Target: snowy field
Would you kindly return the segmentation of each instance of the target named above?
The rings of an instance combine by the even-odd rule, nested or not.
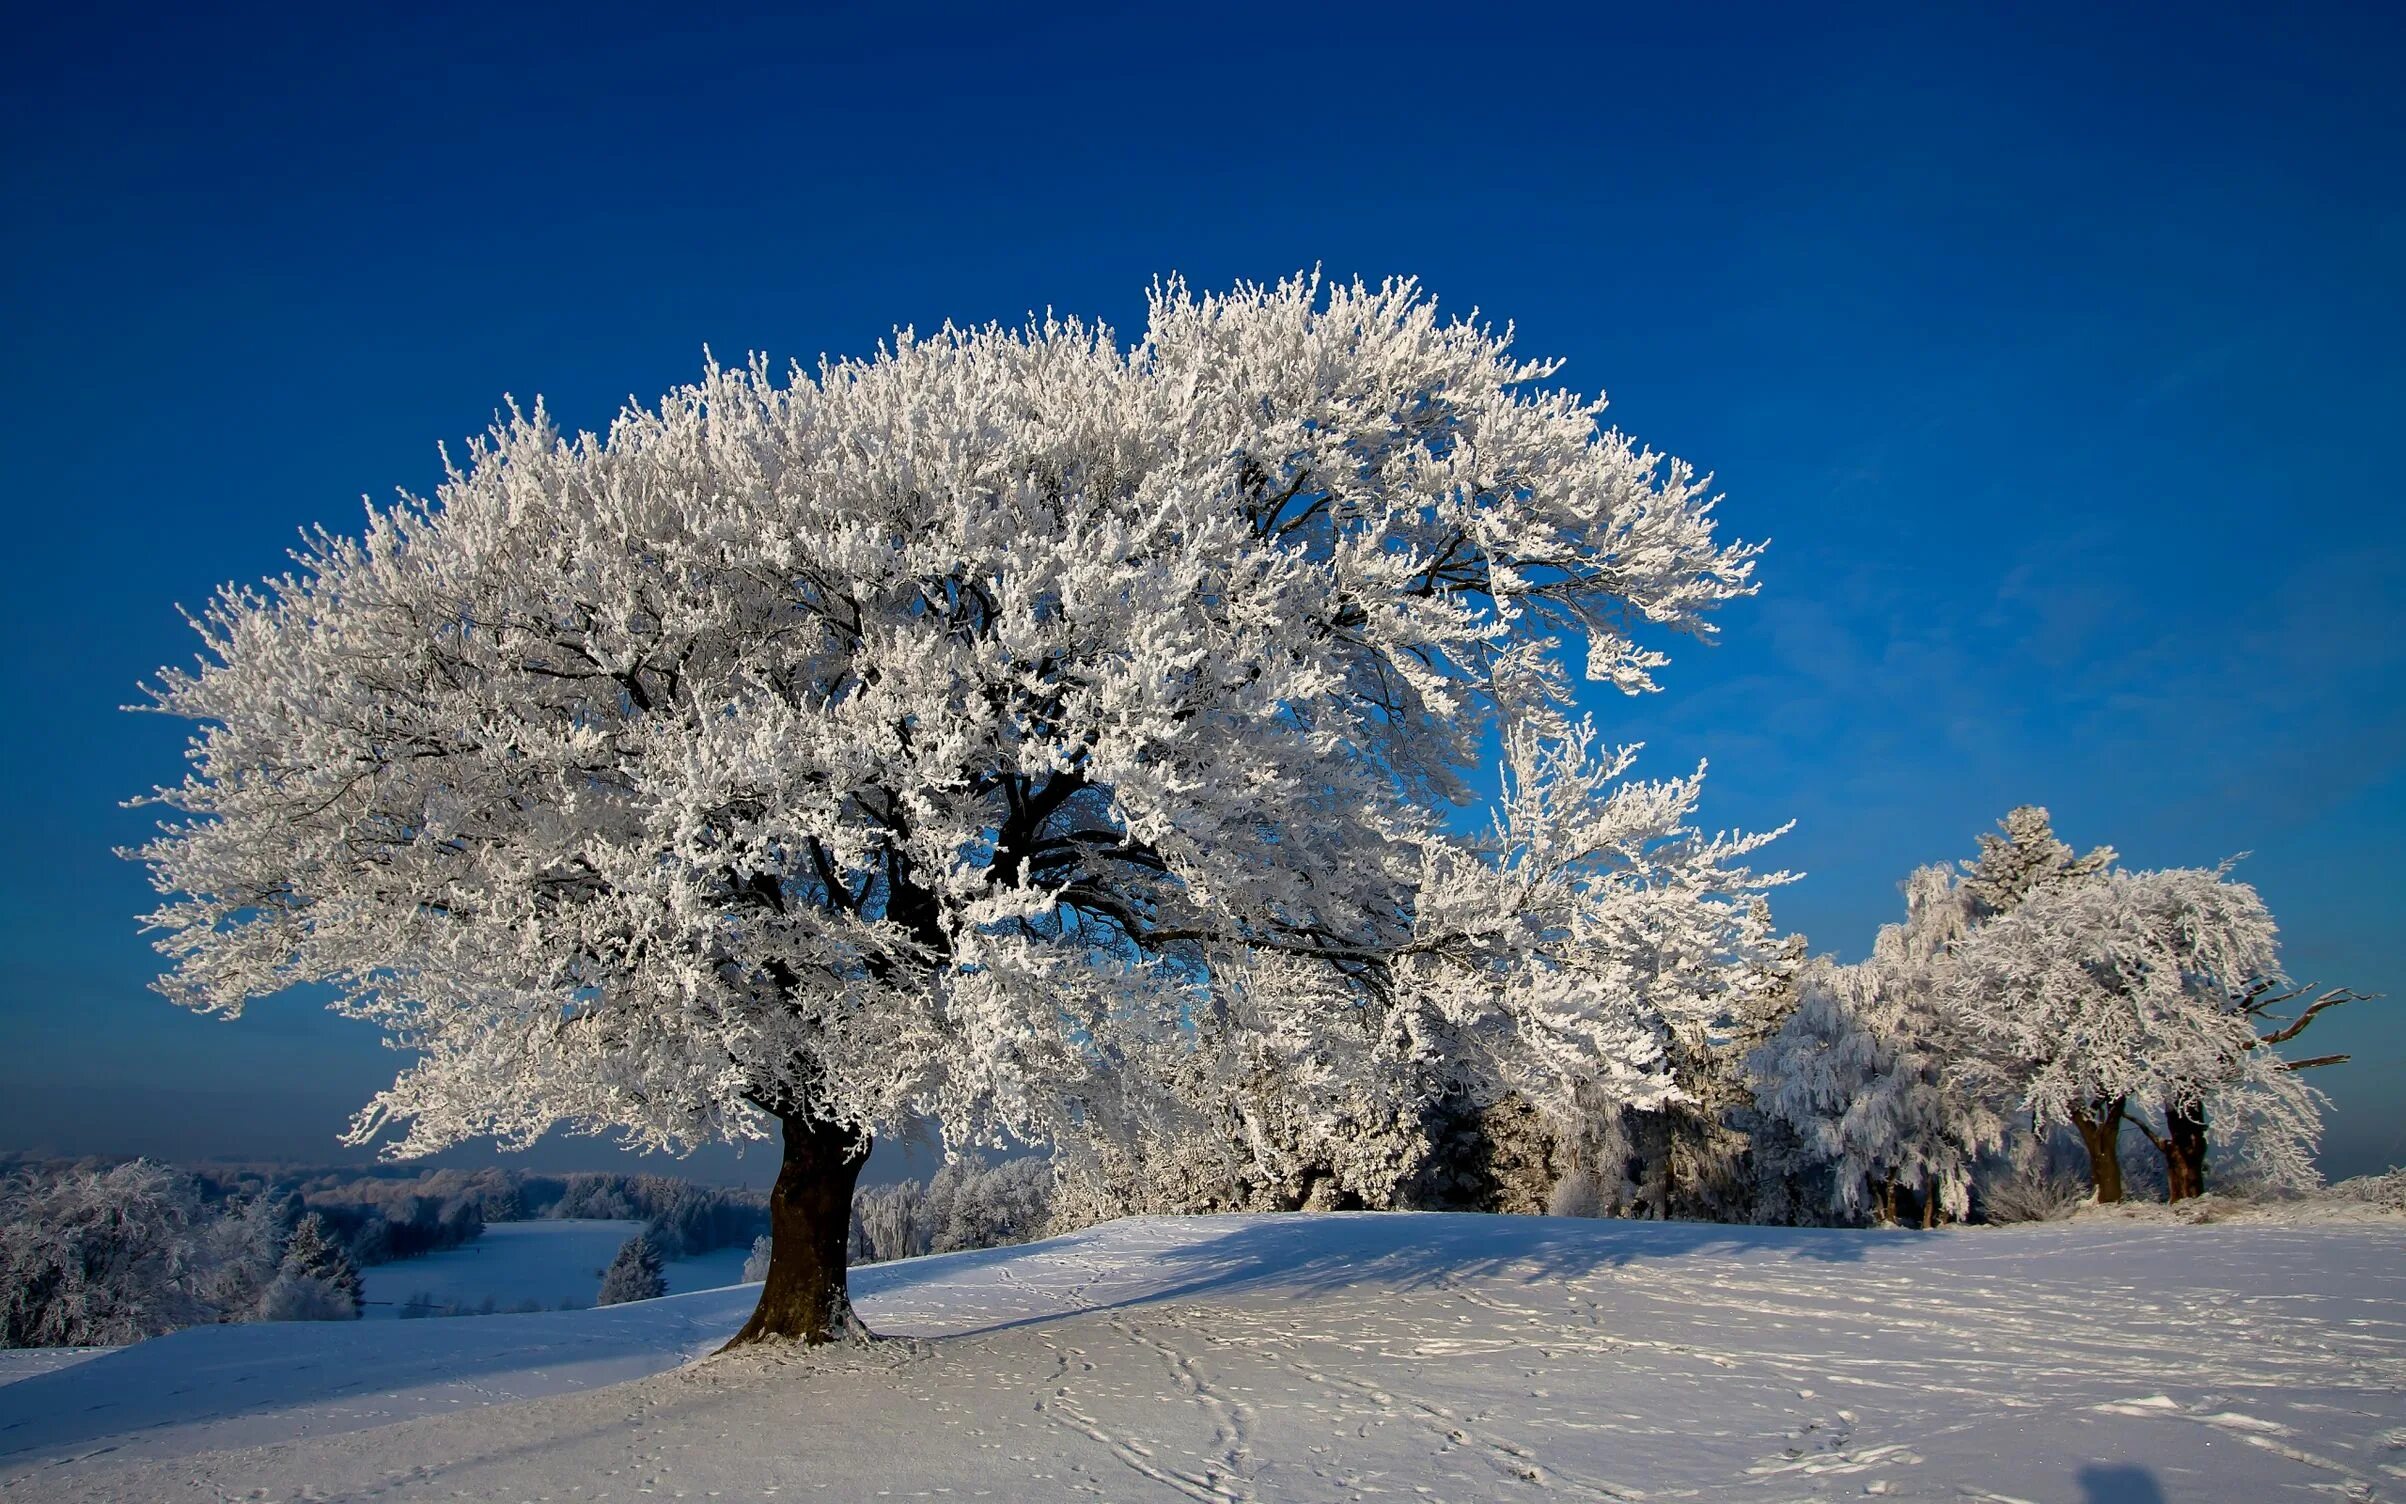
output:
[[[547,1310],[590,1307],[598,1291],[603,1272],[626,1239],[642,1231],[645,1224],[634,1220],[567,1219],[490,1223],[475,1241],[458,1248],[362,1269],[367,1319],[393,1319],[411,1296],[426,1293],[436,1306],[475,1312],[488,1297],[504,1312],[530,1301]],[[664,1271],[671,1294],[718,1287],[739,1281],[748,1248],[733,1248],[666,1263]]]
[[[1132,1219],[1029,1247],[917,1259],[855,1272],[864,1315],[901,1342],[815,1354],[755,1352],[697,1363],[747,1312],[749,1290],[721,1290],[593,1311],[422,1322],[229,1326],[191,1330],[0,1388],[0,1495],[26,1499],[727,1498],[1771,1500],[1874,1497],[2082,1504],[2406,1498],[2406,1223],[2163,1225],[2113,1221],[1915,1234],[1432,1215]]]

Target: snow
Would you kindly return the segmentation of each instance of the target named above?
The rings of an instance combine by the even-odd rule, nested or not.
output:
[[[666,1262],[664,1269],[669,1293],[673,1295],[716,1289],[740,1283],[751,1248],[747,1245],[720,1249]]]
[[[56,1347],[48,1348],[0,1349],[0,1387],[75,1364],[117,1349],[102,1347]]]
[[[1125,1220],[1041,1244],[872,1265],[853,1276],[864,1316],[900,1341],[813,1353],[757,1350],[696,1363],[741,1321],[752,1295],[741,1287],[596,1310],[479,1319],[197,1328],[0,1388],[0,1493],[46,1499],[727,1497],[1280,1500],[1972,1498],[2070,1504],[2157,1500],[2406,1499],[2406,1222],[2177,1224],[2117,1220],[1911,1233],[1383,1213]]]
[[[393,1319],[413,1294],[426,1293],[436,1307],[475,1311],[488,1296],[505,1312],[530,1300],[546,1310],[592,1305],[606,1267],[626,1240],[643,1230],[645,1224],[636,1220],[562,1219],[490,1223],[476,1240],[461,1247],[362,1269],[367,1319]],[[671,1294],[724,1286],[738,1282],[749,1247],[736,1247],[669,1262],[665,1269]]]

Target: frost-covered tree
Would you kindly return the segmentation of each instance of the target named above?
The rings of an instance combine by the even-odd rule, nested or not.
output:
[[[1640,1108],[1607,1101],[1556,1151],[1563,1164],[1544,1192],[1544,1209],[1556,1215],[1651,1217],[1730,1222],[1797,1220],[1793,1198],[1785,1194],[1777,1157],[1786,1142],[1756,1107],[1750,1057],[1779,1031],[1796,1005],[1796,979],[1806,960],[1801,936],[1792,936],[1753,968],[1748,986],[1735,991],[1718,1012],[1666,1019],[1666,1065],[1676,1093],[1655,1106]]]
[[[1049,1160],[1023,1157],[992,1164],[966,1155],[947,1161],[927,1182],[907,1182],[860,1190],[855,1196],[851,1256],[859,1262],[880,1262],[937,1253],[1007,1246],[1044,1236],[1050,1223],[1054,1173]]]
[[[1815,1159],[1830,1167],[1835,1211],[1899,1221],[1901,1192],[1910,1194],[1924,1224],[1969,1215],[1973,1172],[1982,1157],[2004,1146],[2008,1125],[1996,1107],[1994,1086],[1981,1070],[1985,1045],[1952,1009],[1944,983],[1953,949],[1970,925],[1966,895],[1944,866],[1920,868],[1906,883],[1906,921],[1883,927],[1868,960],[1851,966],[1820,958],[1805,966],[1794,1011],[1753,1058],[1755,1092],[1762,1115],[1785,1126]]]
[[[301,1217],[287,1241],[274,1278],[260,1297],[259,1319],[275,1321],[353,1319],[363,1315],[363,1280],[347,1251],[329,1235],[321,1216],[313,1211]]]
[[[1786,880],[1783,873],[1755,877],[1737,863],[1769,837],[1704,834],[1690,824],[1702,777],[1624,783],[1634,750],[1602,747],[1590,722],[1508,726],[1503,736],[1500,794],[1492,827],[1479,839],[1427,843],[1413,933],[1379,964],[1343,967],[1265,948],[1217,972],[1213,1011],[1177,1049],[1138,1055],[1140,1077],[1166,1070],[1183,1114],[1122,1109],[1130,1125],[1097,1146],[1082,1138],[1062,1164],[1070,1214],[1081,1220],[1131,1211],[1459,1206],[1540,1211],[1562,1168],[1562,1143],[1624,1108],[1655,1109],[1680,1096],[1672,1068],[1678,1029],[1724,1013],[1756,985],[1759,960],[1776,946],[1758,889]]]
[[[1665,1112],[1667,1200],[1674,1214],[1712,1221],[1797,1221],[1799,1184],[1788,1151],[1795,1139],[1756,1102],[1752,1056],[1783,1029],[1799,1002],[1799,985],[1809,957],[1805,937],[1793,934],[1754,967],[1751,983],[1734,998],[1730,1012],[1693,1031],[1673,1056],[1673,1071],[1683,1099]]]
[[[1919,1198],[1924,1220],[1967,1213],[1975,1170],[1983,1156],[2028,1139],[2003,1120],[2014,1090],[2009,1067],[1982,1030],[1967,1023],[1953,988],[1954,954],[1977,930],[2037,895],[2078,885],[2109,869],[2116,856],[2109,846],[2081,855],[2055,836],[2045,808],[2027,804],[2009,812],[1957,874],[1946,866],[1923,867],[1906,881],[1907,919],[1882,930],[1869,960],[1849,968],[1821,962],[1809,969],[1799,1005],[1751,1060],[1760,1106],[1750,1119],[1757,1188],[1773,1202],[1790,1203],[1796,1188],[1826,1172],[1837,1210],[1854,1215],[1867,1198],[1878,1215],[1890,1216],[1899,1190]],[[1889,1165],[1910,1167],[1892,1177]]]
[[[824,1340],[853,1326],[843,1278],[852,1189],[873,1134],[925,1116],[962,1141],[1123,1136],[1142,1118],[1124,1067],[1219,1024],[1380,1077],[1372,1095],[1438,1092],[1559,1106],[1596,1081],[1636,1099],[1668,1090],[1658,1030],[1670,993],[1712,988],[1749,937],[1742,841],[1706,841],[1681,829],[1692,780],[1606,792],[1592,735],[1562,719],[1574,649],[1591,681],[1650,690],[1666,634],[1707,634],[1712,608],[1750,591],[1755,549],[1717,542],[1705,480],[1623,437],[1484,324],[1442,320],[1413,284],[1324,286],[1314,277],[1208,297],[1159,286],[1136,344],[1074,320],[941,333],[778,381],[759,360],[625,411],[602,438],[514,410],[429,499],[369,511],[364,537],[313,534],[281,579],[221,594],[200,620],[204,658],[155,686],[154,708],[198,722],[188,777],[157,800],[182,816],[137,854],[152,867],[172,999],[220,1015],[305,981],[415,1055],[353,1125],[358,1142],[397,1126],[403,1155],[486,1134],[519,1146],[560,1124],[666,1148],[781,1134],[771,1268],[742,1336]],[[1520,768],[1502,843],[1457,839],[1446,816],[1499,724]]]
[[[1618,1139],[1630,1169],[1619,1197],[1625,1209],[1653,1216],[1748,1222],[1761,1215],[1764,1184],[1754,1172],[1755,1138],[1764,1124],[1754,1098],[1750,1056],[1775,1036],[1797,1004],[1797,981],[1807,961],[1802,936],[1791,936],[1751,967],[1744,985],[1732,989],[1708,1014],[1697,1009],[1668,1019],[1668,1065],[1678,1094],[1658,1107],[1621,1109]]]
[[[123,1345],[185,1326],[217,1320],[223,1313],[207,1299],[212,1268],[203,1234],[208,1213],[191,1175],[137,1159],[111,1168],[46,1176],[21,1174],[0,1185],[0,1346]]]
[[[637,1234],[623,1244],[604,1272],[595,1303],[598,1307],[659,1298],[667,1293],[663,1259],[658,1248],[647,1235]]]
[[[964,1157],[941,1166],[928,1182],[929,1251],[937,1253],[1015,1245],[1043,1236],[1048,1226],[1053,1170],[1047,1159],[1022,1157],[989,1164]]]
[[[197,1289],[203,1301],[225,1321],[243,1321],[256,1317],[281,1265],[286,1245],[299,1215],[297,1200],[268,1187],[255,1194],[231,1200],[199,1229],[201,1276]]]
[[[2320,1097],[2273,1048],[2350,994],[2328,993],[2293,1020],[2272,1018],[2270,1009],[2304,995],[2285,987],[2278,961],[2276,924],[2252,886],[2228,880],[2227,868],[2110,873],[2033,892],[2012,911],[1983,926],[1957,951],[1952,981],[1957,1006],[1973,1028],[2012,1052],[2026,1104],[2042,1123],[2070,1123],[2088,1144],[2099,1200],[2120,1200],[2120,1173],[2114,1149],[2123,1120],[2135,1121],[2165,1156],[2169,1196],[2176,1201],[2203,1192],[2208,1117],[2228,1125],[2243,1176],[2278,1185],[2313,1184]]]

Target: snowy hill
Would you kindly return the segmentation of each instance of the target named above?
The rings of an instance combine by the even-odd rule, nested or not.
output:
[[[727,1289],[599,1310],[465,1319],[193,1329],[0,1388],[0,1494],[31,1499],[827,1497],[1305,1500],[1370,1498],[1777,1499],[1872,1496],[2123,1504],[2406,1497],[2406,1226],[2080,1224],[1913,1234],[1432,1215],[1131,1219],[1029,1247],[910,1260],[855,1272],[863,1312],[882,1332],[926,1340],[815,1354],[753,1353],[696,1364],[748,1311],[750,1291]]]

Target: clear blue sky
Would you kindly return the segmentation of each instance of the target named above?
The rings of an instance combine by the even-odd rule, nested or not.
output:
[[[1416,273],[1449,305],[1507,318],[1644,440],[1718,471],[1730,530],[1772,540],[1759,599],[1727,612],[1725,646],[1681,652],[1652,701],[1597,706],[1659,773],[1710,757],[1709,817],[1752,828],[1797,819],[1779,859],[1810,874],[1780,904],[1817,947],[1860,956],[1912,865],[1959,855],[2013,803],[2044,802],[2075,843],[2112,842],[2138,865],[2210,863],[2237,852],[2283,922],[2293,971],[2398,998],[2326,1017],[2311,1042],[2359,1056],[2321,1079],[2340,1100],[2326,1163],[2344,1173],[2406,1158],[2406,879],[2406,526],[2397,476],[2406,367],[2406,37],[2394,7],[2020,7],[1987,15],[1828,9],[1054,7],[1015,17],[878,4],[766,22],[703,6],[523,13],[343,5],[257,14],[19,7],[0,66],[6,319],[0,321],[0,489],[9,539],[0,715],[0,1147],[331,1157],[335,1127],[393,1065],[365,1033],[290,999],[233,1026],[188,1018],[149,994],[141,874],[108,854],[144,826],[115,801],[178,775],[179,727],[117,712],[155,667],[192,651],[174,605],[273,570],[300,525],[356,526],[362,495],[433,486],[436,442],[480,431],[503,394],[544,395],[576,426],[694,375],[702,354],[862,352],[894,324],[1012,319],[1049,306],[1135,326],[1148,279]]]

